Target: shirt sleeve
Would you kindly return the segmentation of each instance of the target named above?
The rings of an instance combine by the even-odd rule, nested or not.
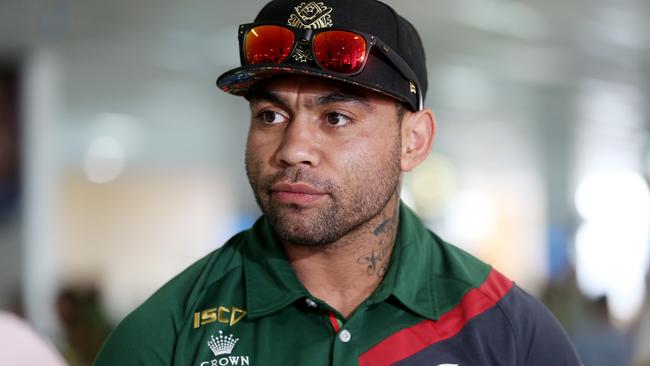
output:
[[[94,366],[112,366],[116,365],[127,366],[141,366],[148,365],[171,366],[173,362],[173,356],[176,333],[172,314],[161,310],[156,305],[155,299],[150,299],[123,320],[111,334],[102,347],[95,361]]]
[[[581,366],[582,364],[574,348],[565,332],[556,319],[540,301],[517,286],[512,289],[512,296],[508,296],[500,305],[506,313],[513,329],[517,350],[517,364],[529,366]]]

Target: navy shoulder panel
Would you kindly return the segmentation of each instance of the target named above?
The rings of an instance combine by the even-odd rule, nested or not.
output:
[[[510,293],[501,300],[499,304],[512,327],[518,352],[517,357],[517,364],[535,366],[551,365],[564,366],[578,366],[582,364],[579,359],[575,350],[558,321],[540,301],[517,286],[514,286]]]
[[[494,306],[490,307],[467,322],[458,333],[451,337],[439,341],[394,364],[401,366],[462,365],[503,366],[577,366],[581,365],[574,349],[563,330],[551,313],[535,298],[517,286],[513,286]]]

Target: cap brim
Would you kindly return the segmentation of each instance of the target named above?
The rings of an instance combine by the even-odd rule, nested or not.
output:
[[[344,82],[350,84],[377,92],[407,103],[411,103],[397,95],[381,89],[377,86],[358,78],[352,77],[347,77],[336,74],[332,74],[320,69],[314,69],[314,67],[289,64],[282,65],[272,64],[262,64],[260,65],[249,65],[240,67],[229,71],[221,75],[216,82],[217,86],[224,91],[231,94],[241,96],[246,96],[251,87],[263,80],[280,75],[301,75],[317,77]]]

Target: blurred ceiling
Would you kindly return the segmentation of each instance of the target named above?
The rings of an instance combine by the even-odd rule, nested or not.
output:
[[[205,147],[214,144],[207,136],[244,136],[246,126],[242,124],[217,124],[214,120],[240,120],[246,106],[216,90],[212,81],[222,72],[238,63],[235,29],[239,23],[250,21],[265,1],[223,1],[192,0],[179,2],[108,0],[26,0],[20,1],[0,0],[0,57],[24,58],[39,47],[48,46],[58,50],[63,63],[64,115],[66,154],[73,164],[85,146],[77,143],[79,135],[91,133],[80,128],[111,114],[134,117],[148,145],[140,149],[134,159],[148,161],[164,156],[170,161],[204,161],[206,156],[242,150],[240,145],[226,139],[219,149]],[[472,0],[402,1],[386,1],[415,24],[422,36],[428,56],[430,90],[427,102],[438,114],[441,123],[453,139],[441,139],[441,149],[453,149],[452,142],[467,128],[474,128],[476,123],[513,123],[530,135],[565,135],[577,121],[575,109],[586,81],[594,79],[634,85],[642,91],[643,102],[647,101],[649,80],[649,30],[650,3],[642,0],[606,1],[591,0],[561,1]],[[187,141],[166,156],[171,141]]]
[[[639,0],[613,1],[581,0],[569,2],[554,0],[539,2],[507,0],[462,0],[412,1],[387,1],[415,24],[423,36],[431,63],[436,64],[455,57],[483,60],[481,67],[488,72],[528,83],[569,83],[579,77],[585,57],[604,63],[625,63],[624,56],[637,52],[648,53],[648,25],[645,21],[650,13],[650,4]],[[60,42],[119,43],[121,49],[134,51],[162,63],[158,49],[161,43],[184,43],[188,50],[199,50],[193,56],[208,54],[222,62],[202,65],[209,72],[224,64],[236,62],[234,25],[251,20],[264,1],[241,2],[196,0],[180,2],[164,2],[149,0],[134,1],[29,0],[17,1],[3,0],[0,4],[0,50],[18,52],[40,42]],[[228,38],[232,47],[226,50],[210,47]],[[108,47],[107,52],[120,50]],[[596,50],[593,43],[598,43],[600,47]]]

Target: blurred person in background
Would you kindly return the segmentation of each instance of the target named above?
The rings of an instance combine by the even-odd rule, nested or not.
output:
[[[66,365],[62,358],[57,352],[55,347],[42,338],[26,323],[16,316],[8,312],[0,311],[0,364],[4,365],[19,366],[62,366]]]
[[[70,366],[84,366],[91,365],[105,339],[111,331],[109,323],[99,304],[97,291],[93,288],[86,289],[78,288],[64,288],[58,295],[56,306],[59,317],[64,333],[65,343],[61,346],[63,355]]]
[[[0,69],[0,219],[16,205],[18,200],[19,180],[19,147],[17,139],[18,135],[18,110],[17,103],[18,97],[15,87],[17,83],[16,76],[10,73],[6,73]]]
[[[636,329],[634,348],[634,359],[633,366],[650,366],[650,301],[646,300],[646,301],[640,315]],[[650,287],[650,276],[647,276],[646,281],[647,286]]]
[[[306,2],[279,0],[268,3],[252,23],[238,28],[242,66],[223,74],[216,83],[223,91],[246,97],[250,104],[251,120],[246,149],[246,172],[263,215],[250,230],[242,232],[177,276],[125,319],[111,335],[97,358],[96,365],[389,365],[581,365],[576,354],[561,327],[541,303],[491,267],[434,235],[399,198],[403,174],[417,167],[430,153],[436,129],[434,113],[423,106],[427,77],[424,49],[415,27],[386,5],[375,0]]]
[[[632,350],[630,339],[621,331],[616,328],[610,323],[607,304],[607,299],[604,295],[591,304],[591,311],[589,311],[587,317],[589,321],[584,322],[582,327],[578,331],[574,338],[576,348],[583,359],[585,365],[594,366],[619,365],[629,365],[631,361]]]

